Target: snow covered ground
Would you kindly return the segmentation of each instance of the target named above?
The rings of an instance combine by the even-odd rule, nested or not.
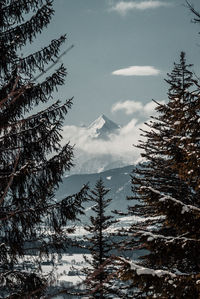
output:
[[[118,222],[115,223],[106,230],[108,233],[113,233],[117,232],[120,228],[126,228],[128,229],[131,225],[145,221],[151,218],[146,218],[138,216],[127,216],[125,217],[121,217],[116,219]],[[70,236],[78,239],[82,239],[84,236],[89,234],[88,231],[86,231],[82,225],[77,225],[76,229],[75,229],[74,233],[70,234]],[[90,207],[86,210],[90,210],[92,208]]]
[[[67,282],[71,283],[74,285],[78,284],[84,281],[85,277],[83,273],[81,271],[84,267],[88,266],[86,262],[85,261],[84,256],[86,256],[89,260],[90,258],[90,254],[70,254],[72,255],[67,254],[63,254],[56,266],[55,273],[58,279],[59,284],[63,284]],[[43,266],[42,264],[42,269],[43,273],[50,273],[52,269],[52,265],[48,265],[44,264]]]
[[[82,273],[83,268],[89,268],[89,264],[85,261],[84,256],[88,259],[92,258],[86,249],[81,249],[77,252],[74,247],[69,247],[68,253],[64,253],[54,260],[54,265],[50,262],[52,260],[44,259],[41,266],[43,274],[46,275],[50,275],[53,271],[53,283],[51,284],[53,287],[53,294],[55,289],[58,287],[74,290],[74,289],[79,290],[84,289],[84,281],[86,277],[83,272]],[[136,216],[118,217],[118,222],[112,225],[108,230],[108,234],[117,232],[121,228],[128,228],[132,224],[143,221],[146,219]],[[78,241],[84,242],[85,238],[84,236],[89,234],[84,228],[83,225],[79,225],[71,236]],[[137,260],[139,255],[142,253],[137,250],[133,252],[129,252],[127,256],[132,260]],[[37,255],[32,255],[30,259],[28,255],[26,257],[27,265],[28,267],[29,260],[34,259],[36,265],[39,258]],[[73,297],[64,297],[59,295],[52,298],[58,299],[65,298],[75,298]],[[113,254],[117,254],[117,252],[113,252]],[[81,243],[83,245],[85,244]]]

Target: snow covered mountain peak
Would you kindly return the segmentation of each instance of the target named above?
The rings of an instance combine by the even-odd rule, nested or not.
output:
[[[120,126],[112,121],[104,115],[102,114],[93,122],[89,125],[88,129],[89,133],[92,138],[100,138],[107,139],[109,134],[114,133],[120,128]]]

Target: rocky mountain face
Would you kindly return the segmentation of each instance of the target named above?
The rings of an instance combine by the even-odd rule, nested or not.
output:
[[[104,115],[102,115],[89,125],[87,129],[91,138],[99,138],[108,140],[110,134],[117,134],[119,129],[120,129],[120,126],[109,119]]]

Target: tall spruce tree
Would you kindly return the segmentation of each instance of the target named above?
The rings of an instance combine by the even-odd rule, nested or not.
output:
[[[85,295],[87,295],[87,298],[95,299],[114,298],[129,298],[124,295],[123,288],[120,289],[116,274],[117,270],[113,265],[111,257],[112,251],[115,247],[113,240],[112,242],[111,232],[109,232],[109,228],[117,221],[110,215],[106,215],[106,209],[110,203],[111,199],[106,198],[109,191],[110,190],[105,188],[102,179],[99,179],[96,184],[95,189],[91,191],[90,200],[94,204],[91,209],[94,213],[94,215],[90,217],[90,224],[85,227],[86,231],[89,233],[86,239],[88,243],[88,249],[91,254],[91,258],[84,258],[89,265],[89,267],[84,268],[83,271],[86,275],[86,288]]]
[[[141,201],[140,205],[130,208],[131,214],[145,215],[146,219],[138,225],[131,226],[135,236],[133,243],[135,247],[139,246],[148,250],[148,254],[142,257],[142,261],[127,263],[126,279],[132,277],[135,288],[135,298],[200,298],[200,209],[199,166],[199,131],[200,109],[199,87],[191,71],[191,65],[186,64],[185,55],[182,51],[179,63],[175,63],[172,71],[166,81],[169,85],[168,104],[158,104],[157,108],[158,116],[153,118],[147,124],[149,130],[143,131],[144,141],[140,141],[139,148],[143,150],[143,156],[146,160],[132,176],[133,190],[134,194],[133,198]]]
[[[63,85],[66,74],[65,66],[61,65],[55,70],[48,74],[42,82],[39,74],[44,74],[49,62],[51,70],[53,61],[58,58],[60,47],[65,41],[66,37],[62,36],[51,41],[49,45],[25,57],[18,56],[19,50],[23,53],[23,46],[33,42],[36,37],[49,23],[53,14],[52,1],[46,0],[2,0],[0,4],[0,183],[0,223],[1,227],[0,238],[0,297],[5,298],[40,298],[48,283],[47,279],[39,275],[38,269],[22,269],[25,265],[26,257],[32,247],[37,247],[37,253],[40,257],[45,253],[54,252],[65,246],[68,235],[63,232],[62,227],[70,220],[74,220],[81,211],[81,203],[86,191],[82,189],[78,194],[64,199],[58,203],[54,199],[54,193],[65,171],[70,169],[72,165],[73,149],[69,143],[62,148],[60,144],[61,136],[60,132],[63,120],[72,104],[72,99],[67,100],[63,105],[59,100],[35,114],[30,114],[34,107],[47,102],[52,98],[52,94],[58,86]],[[40,266],[39,262],[34,266]],[[30,255],[28,261],[32,260]],[[36,77],[40,82],[36,81]]]

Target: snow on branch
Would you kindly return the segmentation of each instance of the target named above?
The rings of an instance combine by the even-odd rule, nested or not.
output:
[[[135,261],[125,259],[120,257],[119,259],[131,268],[129,269],[132,270],[139,276],[140,275],[150,275],[155,277],[157,276],[158,278],[166,276],[173,278],[176,278],[177,276],[177,275],[173,273],[166,270],[162,270],[160,269],[156,270],[149,268],[141,266],[134,262]]]
[[[196,212],[200,213],[200,208],[196,207],[197,206],[189,205],[185,204],[179,200],[178,200],[173,197],[164,195],[159,191],[151,187],[148,187],[144,186],[139,189],[144,190],[148,190],[160,196],[159,202],[171,201],[171,202],[180,207],[182,207],[181,214],[192,212]]]
[[[176,241],[184,242],[188,241],[195,242],[200,242],[200,240],[196,239],[188,238],[183,236],[183,235],[175,237],[171,236],[166,236],[159,234],[155,234],[151,232],[143,230],[139,230],[138,232],[137,230],[137,234],[139,234],[145,237],[148,237],[147,241],[152,241],[158,239],[163,240],[167,243],[173,242]]]

